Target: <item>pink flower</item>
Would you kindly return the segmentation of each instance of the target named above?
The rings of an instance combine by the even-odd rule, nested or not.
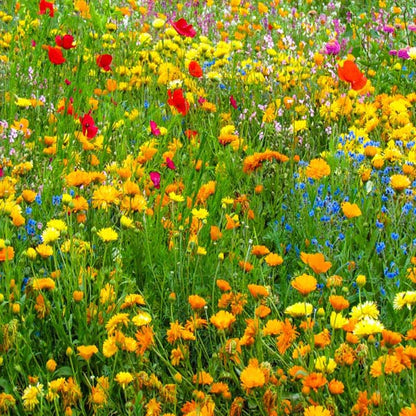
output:
[[[156,122],[155,122],[151,120],[150,122],[150,126],[151,132],[153,135],[158,136],[161,134],[160,130],[157,125]]]
[[[166,164],[169,169],[174,170],[176,169],[176,167],[173,161],[173,160],[168,157],[166,159]]]
[[[160,173],[156,171],[149,172],[150,178],[153,184],[156,189],[160,189],[160,185],[161,175]]]

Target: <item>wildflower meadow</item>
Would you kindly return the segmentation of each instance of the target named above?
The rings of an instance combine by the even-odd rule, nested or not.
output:
[[[0,415],[277,416],[416,416],[416,6],[410,1],[224,0],[2,0],[0,6]]]

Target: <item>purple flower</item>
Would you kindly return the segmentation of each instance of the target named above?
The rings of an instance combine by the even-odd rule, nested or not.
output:
[[[156,189],[160,189],[160,185],[161,175],[160,173],[156,171],[153,171],[149,173],[151,181],[152,181],[154,186]]]
[[[324,53],[328,55],[337,55],[340,51],[341,47],[339,43],[336,39],[333,39],[326,44],[325,47]]]
[[[383,31],[386,33],[394,33],[395,30],[393,26],[387,25],[386,24],[383,28]]]
[[[402,59],[409,59],[410,57],[408,53],[408,50],[406,49],[401,49],[397,52],[397,56]]]

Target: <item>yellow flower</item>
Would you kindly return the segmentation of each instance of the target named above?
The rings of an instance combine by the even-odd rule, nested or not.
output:
[[[122,227],[127,228],[134,228],[134,223],[133,219],[129,218],[124,215],[120,218],[120,223]]]
[[[42,396],[43,394],[43,386],[42,384],[38,384],[35,386],[28,386],[24,391],[22,396],[23,404],[25,410],[33,411],[36,405],[39,404],[39,400],[38,396]]]
[[[133,381],[133,376],[128,372],[120,372],[116,374],[115,380],[118,384],[122,386],[123,389],[131,382]]]
[[[140,313],[132,318],[132,323],[139,327],[145,325],[149,324],[152,320],[152,319],[151,315],[147,312],[140,312]]]
[[[103,355],[107,358],[111,357],[112,356],[117,353],[118,349],[115,338],[113,337],[109,337],[111,338],[106,339],[103,344]]]
[[[170,200],[176,202],[182,202],[184,201],[184,197],[181,195],[179,195],[174,192],[170,192],[168,195]]]
[[[416,291],[408,291],[404,292],[401,292],[397,293],[394,299],[394,303],[393,305],[394,309],[399,310],[403,308],[406,305],[409,310],[415,303],[416,305]]]
[[[55,360],[51,359],[49,359],[46,364],[46,369],[50,372],[54,372],[57,366],[57,364]]]
[[[407,176],[399,174],[395,174],[397,175],[392,175],[390,178],[390,183],[393,189],[397,191],[402,191],[410,186],[411,182],[409,178]]]
[[[118,239],[118,235],[116,231],[115,231],[110,227],[106,227],[108,228],[103,228],[97,232],[97,235],[105,242],[115,241]]]
[[[306,408],[305,409],[303,415],[306,416],[331,416],[331,412],[327,409],[321,406],[310,406]]]
[[[194,208],[191,212],[192,215],[197,218],[201,220],[202,220],[206,219],[209,215],[209,213],[206,209],[202,208],[199,208],[201,209]]]
[[[52,243],[59,239],[60,235],[60,231],[54,228],[49,228],[48,226],[42,233],[42,240],[44,244],[47,244]]]
[[[370,317],[376,319],[378,318],[379,314],[376,303],[371,301],[366,302],[353,307],[350,313],[351,318],[353,319],[360,320],[365,318],[366,317]]]
[[[325,357],[327,356],[320,356],[315,359],[315,369],[318,371],[328,374],[334,373],[336,366],[337,368],[337,364],[334,359],[330,358]]]
[[[299,317],[308,316],[312,313],[313,309],[313,306],[309,303],[299,302],[290,306],[285,309],[285,314],[287,314],[293,317]]]
[[[50,246],[46,244],[41,244],[36,247],[36,252],[43,258],[47,258],[53,255],[53,248]]]
[[[379,321],[368,316],[366,316],[358,322],[355,327],[353,331],[353,334],[359,337],[367,336],[376,334],[377,333],[381,333],[384,329],[384,325]]]
[[[337,313],[334,311],[333,311],[330,316],[330,324],[332,328],[336,329],[340,329],[345,325],[348,323],[348,319],[344,318],[341,313]]]
[[[49,228],[53,228],[59,231],[65,231],[67,230],[67,226],[64,221],[57,219],[53,219],[47,222],[47,227]]]

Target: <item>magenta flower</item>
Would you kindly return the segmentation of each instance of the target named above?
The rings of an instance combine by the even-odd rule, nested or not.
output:
[[[153,184],[156,189],[160,189],[160,185],[161,175],[160,173],[156,171],[149,172],[150,178]]]
[[[151,120],[150,122],[150,126],[151,132],[153,135],[158,136],[161,134],[160,130],[157,125],[156,122],[155,122]]]

